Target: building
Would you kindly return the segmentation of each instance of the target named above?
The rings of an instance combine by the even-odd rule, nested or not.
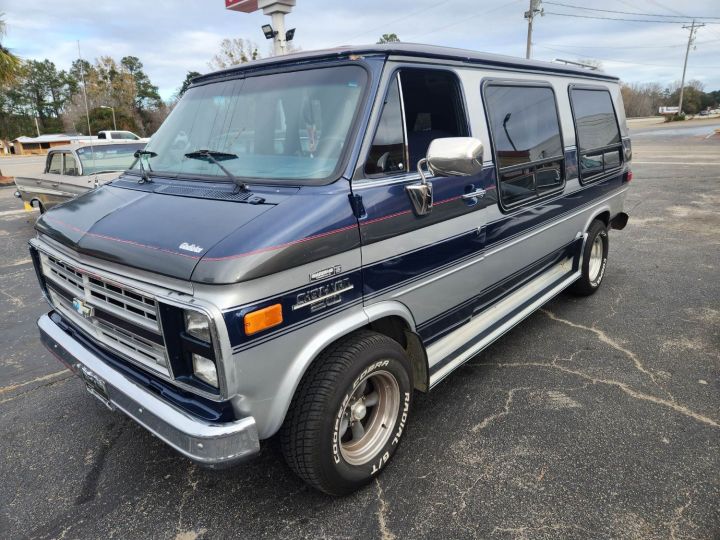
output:
[[[70,144],[74,142],[85,141],[97,139],[95,136],[90,137],[82,135],[52,134],[47,134],[36,137],[32,137],[22,136],[15,139],[12,142],[14,146],[14,154],[20,155],[47,154],[49,149],[58,146]]]

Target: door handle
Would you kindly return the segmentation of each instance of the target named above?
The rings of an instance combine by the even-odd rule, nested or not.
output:
[[[462,195],[462,199],[467,200],[469,199],[482,198],[486,195],[487,191],[481,188],[480,188],[478,189],[473,191]]]
[[[59,183],[52,183],[51,186],[55,188],[59,187]]]

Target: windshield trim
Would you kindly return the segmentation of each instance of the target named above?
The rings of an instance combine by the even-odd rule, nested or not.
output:
[[[200,84],[193,84],[191,88],[216,84],[233,80],[242,80],[255,77],[286,73],[324,69],[330,69],[346,66],[357,66],[363,69],[367,77],[352,120],[348,129],[347,142],[331,174],[322,178],[277,178],[253,177],[236,174],[237,178],[248,184],[255,184],[275,186],[329,185],[337,181],[342,177],[359,136],[359,127],[367,101],[373,87],[373,73],[365,63],[351,60],[344,58],[330,64],[326,61],[316,64],[282,66],[279,70],[277,65],[251,72],[236,72],[230,76],[204,81]],[[215,175],[178,173],[173,171],[164,171],[160,169],[153,169],[153,175],[189,180],[197,179],[202,181],[207,178],[213,181],[229,181],[224,174]]]

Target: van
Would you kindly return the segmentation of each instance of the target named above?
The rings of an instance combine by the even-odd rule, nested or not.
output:
[[[414,392],[429,392],[457,368],[566,288],[586,297],[598,290],[608,269],[609,229],[623,229],[628,219],[623,204],[630,180],[631,147],[617,78],[595,71],[454,49],[396,43],[300,53],[256,61],[197,78],[132,167],[119,178],[40,216],[30,250],[51,311],[39,319],[40,336],[49,350],[83,380],[89,392],[109,408],[124,413],[191,460],[214,468],[237,464],[258,453],[261,441],[277,435],[290,468],[313,487],[335,496],[350,493],[375,477],[389,463],[409,425]]]

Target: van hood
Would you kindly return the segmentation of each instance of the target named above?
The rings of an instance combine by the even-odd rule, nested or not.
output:
[[[222,190],[191,182],[155,182],[143,185],[122,178],[50,210],[37,219],[36,230],[75,251],[105,260],[180,279],[209,283],[231,283],[259,277],[352,248],[360,245],[357,224],[348,200],[349,186],[347,182],[335,187],[261,187],[246,196],[231,197],[226,185]],[[323,241],[307,242],[316,238]]]
[[[73,250],[102,259],[163,274],[185,280],[190,279],[193,270],[202,256],[221,240],[254,219],[273,208],[275,204],[252,204],[204,198],[168,195],[150,191],[130,189],[106,185],[48,211],[37,220],[36,229]]]

